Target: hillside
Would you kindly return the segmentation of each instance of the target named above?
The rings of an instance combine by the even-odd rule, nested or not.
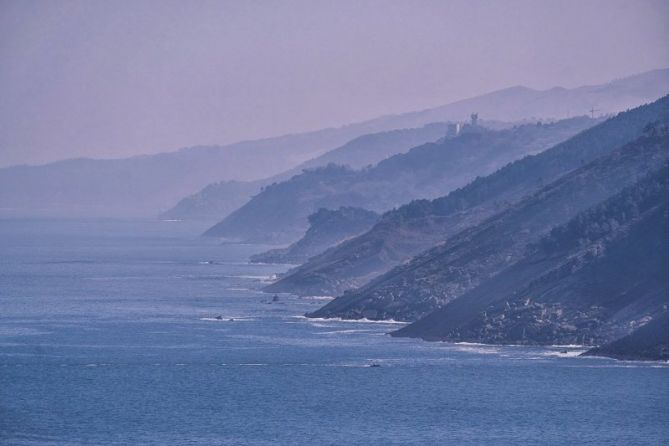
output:
[[[656,70],[600,85],[570,89],[558,88],[542,91],[521,87],[513,87],[423,111],[383,117],[341,127],[220,146],[195,147],[174,152],[112,160],[90,159],[71,159],[38,166],[14,166],[0,169],[0,211],[2,216],[118,217],[152,217],[172,207],[182,198],[196,192],[211,183],[223,181],[251,181],[269,177],[292,168],[362,135],[404,128],[418,128],[432,122],[463,121],[473,110],[490,120],[512,121],[545,118],[559,118],[587,113],[593,106],[601,113],[613,113],[657,98],[669,91],[669,70]]]
[[[587,113],[594,107],[604,114],[612,114],[656,100],[669,92],[669,69],[659,69],[611,81],[604,84],[578,87],[571,89],[556,87],[545,90],[537,90],[521,86],[507,88],[484,95],[421,111],[393,116],[387,116],[371,122],[380,121],[395,128],[414,127],[426,122],[462,120],[473,111],[477,111],[488,119],[506,121],[546,118],[560,119]]]
[[[363,135],[348,142],[342,146],[329,151],[321,156],[305,162],[298,166],[299,170],[312,168],[329,164],[335,164],[342,165],[357,169],[376,164],[381,161],[394,155],[408,151],[412,147],[439,140],[445,136],[447,131],[447,124],[442,122],[434,122],[417,128],[405,128]]]
[[[336,210],[330,210],[322,208],[308,217],[310,226],[303,238],[286,248],[274,249],[251,257],[251,263],[268,263],[301,264],[313,256],[347,239],[367,231],[378,221],[380,215],[374,212],[359,208],[347,207],[342,207]]]
[[[508,165],[489,176],[477,179],[466,186],[436,200],[418,200],[387,213],[370,231],[312,259],[302,266],[291,271],[265,290],[272,292],[290,292],[306,295],[339,295],[348,289],[359,287],[415,255],[444,241],[466,228],[472,227],[568,173],[638,138],[649,123],[666,119],[669,114],[669,95],[655,102],[617,115],[540,154],[529,156]]]
[[[666,311],[669,300],[669,169],[666,164],[661,170],[590,210],[583,212],[566,224],[555,229],[530,249],[523,259],[446,306],[395,333],[396,336],[420,337],[425,339],[506,344],[568,344],[601,345],[624,336]]]
[[[321,207],[355,206],[382,212],[416,198],[440,196],[467,183],[478,175],[487,175],[508,162],[530,153],[536,153],[570,137],[593,124],[593,120],[581,117],[541,125],[528,124],[502,130],[490,130],[480,126],[469,126],[458,136],[422,145],[382,161],[375,166],[358,171],[332,165],[320,169],[308,170],[286,181],[267,187],[242,207],[208,230],[204,235],[254,242],[289,242],[301,237],[307,229],[307,217]]]
[[[639,360],[662,361],[669,361],[669,313],[665,307],[664,312],[629,335],[605,345],[591,349],[583,354],[585,356],[601,356],[624,360]]]
[[[3,215],[14,215],[106,217],[154,217],[171,206],[181,198],[209,184],[223,179],[241,181],[262,179],[284,171],[340,145],[360,134],[353,128],[345,128],[245,142],[224,146],[193,147],[174,152],[113,160],[73,159],[37,166],[18,166],[0,169],[0,207]]]
[[[289,179],[303,170],[321,167],[332,163],[357,168],[361,168],[424,143],[437,140],[444,137],[447,126],[443,123],[431,123],[419,128],[401,129],[364,135],[356,138],[315,158],[310,159],[293,168],[272,177],[250,182],[224,181],[210,184],[201,190],[180,200],[176,205],[162,214],[162,218],[186,220],[212,220],[219,221],[243,205],[266,186]]]
[[[329,317],[383,319],[414,321],[455,299],[506,268],[523,257],[527,246],[556,226],[567,221],[579,212],[609,197],[665,163],[669,158],[669,135],[648,135],[551,183],[534,194],[476,226],[455,235],[442,244],[418,255],[405,264],[396,267],[357,290],[336,299],[310,316]]]
[[[160,219],[191,220],[217,220],[226,216],[244,204],[256,193],[260,190],[264,182],[262,179],[257,181],[223,181],[209,184],[196,193],[181,199],[175,206],[160,214]]]

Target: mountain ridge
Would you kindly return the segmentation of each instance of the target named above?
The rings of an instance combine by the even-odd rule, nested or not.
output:
[[[217,146],[200,146],[166,153],[111,160],[76,159],[35,166],[26,165],[0,168],[0,210],[4,216],[125,217],[152,217],[168,209],[180,199],[201,189],[208,184],[225,180],[252,180],[265,178],[292,168],[298,164],[365,134],[401,128],[413,128],[437,121],[462,121],[472,112],[478,111],[488,119],[515,120],[561,117],[585,112],[595,105],[603,113],[616,112],[656,98],[669,91],[669,68],[638,74],[572,95],[571,91],[535,94],[533,99],[525,93],[514,99],[508,96],[513,90],[500,93],[493,92],[424,111],[377,118],[345,126]]]
[[[373,166],[360,170],[353,170],[333,165],[314,170],[306,170],[290,179],[268,187],[219,223],[208,230],[205,235],[249,242],[260,241],[291,241],[301,236],[307,228],[306,217],[320,207],[355,206],[381,212],[416,198],[436,197],[465,184],[477,175],[485,175],[508,162],[528,154],[539,152],[573,135],[597,122],[586,117],[578,117],[546,124],[526,124],[500,130],[491,130],[477,124],[465,126],[458,135],[423,144],[383,160]]]
[[[480,222],[560,176],[639,137],[650,122],[666,119],[669,114],[669,95],[656,101],[619,114],[541,153],[518,160],[483,178],[477,178],[466,186],[434,200],[417,200],[384,214],[380,222],[365,234],[343,243],[335,249],[315,257],[303,265],[290,271],[265,289],[270,292],[289,292],[306,295],[339,295],[348,289],[356,288],[420,252],[442,242],[452,235]]]
[[[339,209],[333,210],[322,208],[309,216],[310,227],[301,239],[287,247],[272,250],[251,256],[250,263],[268,263],[299,264],[335,245],[345,240],[368,230],[381,217],[377,213],[360,208],[346,207],[340,207]]]
[[[554,229],[531,248],[525,257],[501,273],[418,321],[395,332],[395,336],[419,337],[424,339],[509,344],[569,344],[602,345],[628,335],[665,312],[668,306],[669,224],[669,163],[605,201],[582,212],[568,222]]]
[[[251,182],[221,182],[210,184],[203,189],[182,199],[173,207],[161,214],[161,218],[182,219],[200,219],[221,220],[261,192],[263,188],[278,182],[285,181],[305,170],[311,170],[334,163],[355,168],[361,168],[408,149],[414,146],[442,138],[446,133],[447,127],[446,123],[431,123],[419,128],[398,129],[362,135],[315,158],[310,159],[293,168],[271,177]]]
[[[399,265],[360,288],[332,301],[309,316],[316,317],[366,318],[370,319],[417,320],[493,277],[523,256],[527,245],[555,226],[633,183],[669,160],[669,136],[643,136],[643,137],[558,179],[535,193],[475,226],[456,234],[441,244],[419,254],[403,265]]]

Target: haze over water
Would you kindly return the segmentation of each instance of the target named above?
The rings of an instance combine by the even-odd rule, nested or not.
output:
[[[439,0],[283,0],[278,2],[151,0],[1,0],[0,11],[0,446],[289,445],[626,445],[665,445],[669,436],[669,4],[663,0]]]
[[[385,334],[400,324],[305,320],[301,315],[320,306],[323,300],[281,296],[277,302],[256,290],[272,275],[286,270],[286,266],[246,264],[247,256],[266,247],[249,245],[223,245],[193,236],[200,228],[192,224],[169,222],[3,220],[0,224],[0,299],[3,314],[0,323],[0,442],[13,445],[162,444],[413,444],[600,444],[661,445],[669,435],[669,367],[661,364],[574,357],[581,349],[509,347],[448,344],[391,338]]]

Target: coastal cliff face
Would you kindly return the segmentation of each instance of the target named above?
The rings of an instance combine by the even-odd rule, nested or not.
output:
[[[580,214],[569,222],[556,228],[528,249],[528,254],[521,260],[452,302],[415,323],[395,332],[395,336],[418,337],[426,339],[504,344],[561,344],[602,345],[627,335],[665,312],[669,303],[669,166],[659,171],[597,206]]]
[[[210,184],[196,193],[183,198],[174,206],[160,215],[161,219],[190,220],[216,220],[225,217],[248,201],[261,187],[262,181],[245,182],[241,181],[224,181]]]
[[[624,360],[639,360],[662,361],[669,361],[669,306],[664,305],[662,313],[629,335],[609,343],[600,347],[596,347],[585,352],[583,356],[601,356]]]
[[[266,288],[269,292],[290,292],[303,295],[341,295],[347,290],[360,287],[416,255],[441,243],[468,228],[474,227],[492,216],[510,208],[560,177],[585,165],[640,137],[649,123],[666,120],[669,115],[669,97],[665,96],[656,102],[622,113],[539,154],[516,161],[488,176],[476,179],[466,186],[434,200],[417,200],[385,214],[371,230],[311,259]],[[341,302],[346,302],[351,297],[343,296]]]
[[[243,183],[274,176],[327,152],[362,134],[369,133],[368,126],[350,126],[346,128],[321,130],[312,132],[236,143],[223,146],[200,146],[185,148],[177,151],[119,159],[70,159],[42,165],[0,168],[0,214],[10,216],[96,217],[154,217],[171,208],[182,198],[214,182],[223,180]],[[222,210],[234,206],[235,199],[229,205],[218,203]],[[173,213],[167,218],[184,218]]]
[[[415,257],[410,261],[393,269],[362,287],[336,299],[310,316],[329,317],[383,319],[414,321],[459,297],[524,258],[528,244],[535,242],[553,228],[566,222],[578,213],[608,198],[669,161],[669,137],[665,135],[648,135],[551,183],[526,199],[476,226],[458,233],[442,244]]]
[[[254,263],[268,263],[301,264],[310,258],[347,239],[358,235],[370,229],[379,219],[380,215],[374,212],[359,208],[347,207],[342,207],[336,210],[320,209],[309,217],[310,226],[303,238],[286,248],[275,249],[252,256],[249,260]]]
[[[268,178],[252,181],[223,181],[210,184],[199,191],[182,199],[173,207],[161,214],[161,218],[188,220],[206,220],[219,221],[245,204],[265,187],[275,183],[288,180],[305,169],[315,169],[332,163],[357,168],[362,168],[421,144],[437,140],[445,134],[447,127],[446,123],[432,123],[421,127],[401,129],[367,134],[356,138],[319,156],[308,160],[298,166]]]
[[[538,153],[592,125],[596,122],[584,116],[542,125],[529,124],[501,130],[491,130],[478,126],[470,126],[455,138],[442,138],[439,142],[420,145],[404,153],[393,156],[372,167],[356,170],[332,164],[325,167],[306,170],[290,179],[266,187],[246,204],[207,231],[205,235],[237,240],[287,243],[299,239],[308,228],[307,216],[322,207],[334,209],[343,206],[354,206],[381,212],[418,198],[435,198],[466,184],[477,176],[488,175],[509,162],[529,154]]]

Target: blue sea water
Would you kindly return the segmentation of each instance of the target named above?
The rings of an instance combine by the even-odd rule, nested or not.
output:
[[[3,220],[0,224],[0,444],[7,445],[391,445],[396,444],[483,445],[551,445],[580,444],[661,445],[669,439],[669,369],[666,365],[575,357],[579,349],[539,348],[460,345],[391,338],[387,335],[397,324],[310,320],[300,317],[325,301],[281,295],[277,303],[258,289],[287,266],[247,264],[247,256],[266,247],[246,245],[222,245],[196,236],[202,227],[180,222],[65,221]]]

